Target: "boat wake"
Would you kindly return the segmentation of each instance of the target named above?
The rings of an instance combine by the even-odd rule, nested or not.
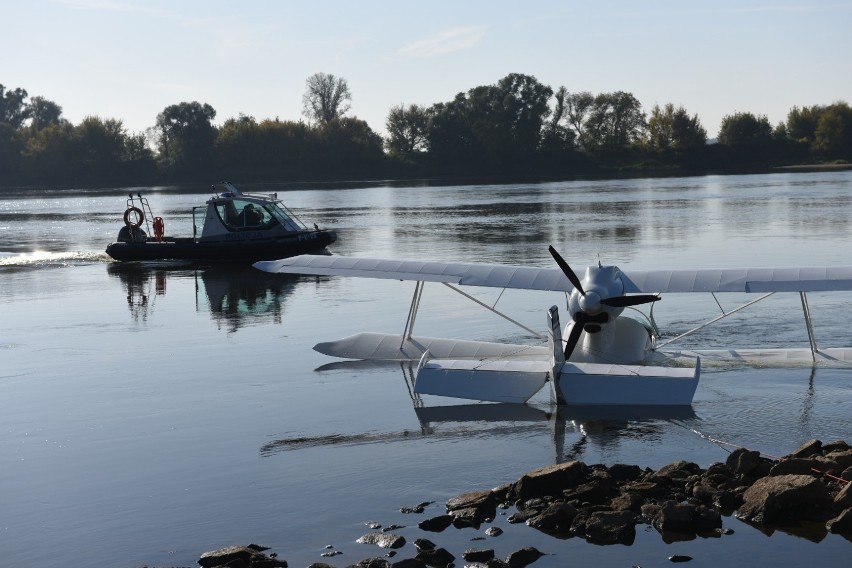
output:
[[[104,252],[84,251],[50,252],[44,251],[36,251],[34,252],[20,253],[0,252],[0,267],[60,267],[112,261]]]

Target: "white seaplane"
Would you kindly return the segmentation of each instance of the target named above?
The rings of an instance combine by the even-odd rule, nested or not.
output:
[[[322,354],[348,359],[419,361],[415,382],[415,393],[497,402],[525,402],[550,382],[552,396],[557,404],[584,405],[691,405],[701,369],[700,351],[689,352],[688,366],[682,365],[683,357],[661,357],[658,349],[778,292],[799,293],[810,344],[809,349],[725,350],[725,354],[740,360],[784,361],[799,360],[852,364],[852,348],[817,348],[806,292],[852,291],[852,267],[665,270],[623,272],[617,266],[589,266],[581,280],[553,247],[548,248],[559,268],[542,268],[505,265],[304,255],[280,260],[254,263],[255,268],[268,272],[311,275],[344,276],[416,281],[416,286],[403,334],[360,333],[340,340],[318,344],[313,348]],[[535,335],[539,334],[456,287],[473,286],[568,292],[567,308],[572,319],[562,332],[556,305],[547,310],[549,346],[540,346],[414,336],[413,329],[425,282],[440,282]],[[660,301],[660,293],[729,292],[762,293],[756,298],[664,343],[657,344],[659,333],[651,317],[644,321],[621,315],[625,308]]]

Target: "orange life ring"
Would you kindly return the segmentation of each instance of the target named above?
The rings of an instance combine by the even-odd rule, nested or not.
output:
[[[162,241],[164,234],[164,221],[162,217],[154,217],[152,225],[155,237],[158,242]]]
[[[136,207],[130,207],[125,211],[124,216],[124,221],[126,225],[132,229],[135,229],[141,226],[144,221],[144,214],[142,210]],[[136,223],[130,221],[130,217],[131,213],[134,213],[136,217]]]

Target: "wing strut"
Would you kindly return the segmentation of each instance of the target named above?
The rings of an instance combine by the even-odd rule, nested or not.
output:
[[[809,339],[812,356],[813,360],[816,361],[816,354],[818,350],[808,304],[806,292],[800,290],[800,296]]]
[[[716,317],[682,334],[662,343],[657,344],[656,349],[658,349],[694,333],[712,324],[733,314],[773,295],[776,292],[770,292],[758,298],[740,306],[728,312],[723,311],[722,315]]]
[[[400,344],[400,350],[405,342],[411,338],[416,317],[419,307],[423,289],[424,281],[417,281],[408,316],[406,321],[405,328],[402,335],[402,341]]]
[[[499,311],[491,307],[472,296],[457,288],[449,283],[443,282],[444,285],[479,305],[523,329],[539,339],[546,339],[542,335]]]

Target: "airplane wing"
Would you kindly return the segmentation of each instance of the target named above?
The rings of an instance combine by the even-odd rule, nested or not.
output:
[[[558,267],[548,268],[492,264],[381,259],[318,255],[303,255],[274,261],[264,261],[253,264],[257,268],[267,272],[405,280],[446,283],[470,286],[570,292],[574,288]],[[814,291],[852,291],[852,266],[831,267],[757,268],[679,270],[621,271],[626,293],[748,292],[752,293]]]
[[[255,262],[254,267],[267,272],[316,275],[333,275],[368,278],[421,281],[426,282],[442,282],[461,285],[553,291],[572,291],[573,287],[559,268],[541,268],[494,264],[378,259],[338,256],[304,255],[275,261]]]

